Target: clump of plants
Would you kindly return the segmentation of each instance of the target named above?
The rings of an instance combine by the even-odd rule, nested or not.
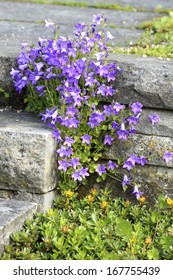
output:
[[[172,255],[172,200],[163,198],[156,203],[155,210],[148,208],[145,204],[146,200],[135,178],[130,175],[130,171],[140,165],[144,166],[149,160],[141,154],[130,154],[125,161],[121,159],[103,161],[104,148],[111,146],[114,140],[125,141],[128,137],[136,132],[135,126],[139,123],[143,105],[138,102],[131,103],[127,106],[123,105],[116,101],[116,90],[113,86],[117,76],[123,71],[113,62],[109,62],[109,52],[108,41],[114,38],[110,32],[105,30],[106,19],[100,15],[94,15],[92,23],[87,25],[83,23],[76,24],[74,33],[75,38],[59,36],[55,27],[55,39],[46,39],[40,38],[37,47],[30,47],[26,44],[22,44],[22,51],[18,58],[18,68],[11,71],[15,87],[20,94],[24,88],[27,92],[25,99],[27,109],[40,114],[42,119],[52,130],[52,136],[57,140],[57,167],[60,173],[59,188],[62,195],[55,200],[55,208],[49,210],[46,214],[41,213],[37,214],[32,222],[27,221],[24,230],[14,235],[12,244],[8,246],[3,258],[18,259],[158,259],[169,259]],[[78,190],[81,185],[87,187],[88,179],[92,174],[96,175],[96,181],[100,182],[109,177],[119,181],[122,173],[121,184],[124,191],[128,187],[132,188],[131,193],[136,196],[139,204],[134,206],[128,201],[121,199],[112,199],[108,191],[104,189],[100,194],[94,187],[89,195],[80,200],[78,196]],[[173,151],[166,151],[162,156],[167,163],[173,159]],[[155,114],[148,117],[153,126],[159,122],[159,116]],[[46,27],[52,27],[55,23],[46,21]]]
[[[173,200],[163,197],[159,197],[154,207],[149,209],[145,200],[141,197],[137,205],[133,205],[127,200],[119,198],[111,199],[109,192],[106,189],[100,192],[93,188],[88,196],[80,200],[76,197],[76,193],[70,189],[65,192],[63,197],[56,199],[55,205],[55,209],[50,209],[47,214],[39,213],[35,216],[34,221],[26,221],[25,225],[23,230],[12,235],[12,240],[11,245],[6,246],[6,252],[1,259],[40,260],[113,260],[171,260],[173,257]]]
[[[115,52],[118,53],[136,54],[141,56],[143,55],[150,56],[154,56],[162,58],[173,58],[173,52],[172,48],[173,40],[173,21],[172,12],[170,12],[170,15],[159,18],[154,19],[153,21],[147,22],[142,23],[138,28],[144,30],[144,32],[140,37],[136,44],[129,46],[131,47],[125,48],[116,48]]]
[[[135,126],[138,124],[142,111],[142,104],[138,102],[132,103],[127,106],[123,105],[116,101],[116,90],[114,87],[114,82],[121,69],[117,67],[116,62],[108,62],[109,48],[107,44],[113,37],[110,32],[105,30],[105,26],[106,20],[103,15],[95,15],[91,24],[80,23],[75,26],[74,39],[68,37],[58,36],[56,27],[55,29],[55,39],[44,39],[40,38],[37,47],[29,47],[25,44],[22,45],[22,51],[18,58],[18,69],[12,69],[11,74],[13,78],[15,87],[19,93],[25,88],[27,88],[28,93],[25,99],[27,103],[27,109],[41,114],[42,120],[52,128],[52,135],[57,141],[58,169],[60,173],[59,189],[64,192],[69,187],[76,190],[82,185],[87,185],[87,178],[93,174],[97,175],[96,181],[99,182],[109,177],[119,180],[119,174],[123,173],[122,186],[125,190],[129,185],[134,188],[133,192],[138,199],[142,193],[138,188],[138,183],[130,176],[129,171],[141,164],[143,167],[149,160],[142,155],[131,154],[124,162],[121,158],[114,161],[102,162],[105,147],[111,146],[114,140],[124,141],[132,134],[136,132]],[[153,125],[157,123],[160,118],[155,114],[149,117]],[[54,26],[54,23],[45,21],[47,27]],[[108,100],[109,97],[113,100],[110,102],[102,100]],[[170,161],[173,154],[170,151]]]

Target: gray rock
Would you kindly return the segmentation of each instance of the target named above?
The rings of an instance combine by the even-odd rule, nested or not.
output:
[[[150,108],[173,109],[173,71],[173,60],[167,61],[152,57],[138,57],[134,55],[110,55],[110,61],[116,61],[118,66],[122,69],[122,73],[118,76],[114,87],[118,89],[114,96],[115,100],[125,104],[129,104],[131,102],[140,102],[146,107]]]
[[[0,115],[0,181],[1,189],[16,190],[25,190],[32,193],[45,193],[56,188],[58,177],[57,177],[56,154],[56,142],[52,137],[51,131],[44,125],[35,119],[35,122],[23,117],[27,114],[12,114],[13,119],[10,118],[10,114],[6,113],[6,119],[3,118],[4,114],[3,111]]]
[[[42,21],[47,20],[52,21],[61,25],[73,25],[79,22],[83,22],[88,23],[92,21],[93,15],[98,14],[103,14],[108,19],[109,23],[113,23],[120,27],[133,27],[145,21],[151,20],[155,17],[160,15],[155,13],[135,12],[117,11],[115,10],[87,8],[83,7],[58,6],[50,5],[45,5],[26,3],[15,3],[9,2],[8,5],[4,2],[0,2],[0,19],[5,21],[9,21],[32,22],[39,23]]]
[[[59,194],[57,190],[58,189],[53,190],[43,194],[31,193],[30,193],[26,191],[22,191],[6,190],[0,189],[0,198],[7,199],[12,199],[19,200],[36,203],[37,205],[37,210],[41,212],[46,212],[48,209],[53,208],[53,204],[55,197],[57,197]],[[1,189],[1,185],[0,187]]]
[[[139,134],[152,135],[164,137],[168,137],[173,138],[173,125],[172,127],[173,121],[173,111],[169,110],[153,109],[146,109],[146,108],[142,110],[142,115],[141,113],[140,121],[136,127],[138,135]],[[151,116],[155,114],[156,113],[159,117],[159,121],[157,124],[153,125],[151,123],[149,119],[149,116]]]
[[[104,0],[85,0],[84,2],[88,4],[89,6],[95,4],[120,4],[122,6],[131,6],[137,9],[141,9],[147,11],[154,11],[156,7],[160,6],[165,9],[168,8],[172,8],[172,0],[166,0],[168,1],[162,0],[147,0],[143,1],[135,0],[107,0],[106,3],[105,2]],[[48,0],[48,3],[51,3],[52,0]],[[58,0],[54,0],[54,3],[58,2]],[[73,2],[73,0],[68,0],[68,2]],[[76,0],[75,2],[81,2],[80,0]],[[64,0],[62,0],[62,2],[67,2]]]
[[[147,203],[148,201],[151,205],[154,203],[158,196],[160,194],[173,198],[173,170],[172,168],[153,166],[145,165],[147,166],[139,166],[130,172],[130,174],[134,180],[133,182],[138,185],[140,191],[142,191],[147,199]],[[108,177],[106,180],[100,183],[95,183],[90,187],[103,188],[108,187],[111,191],[112,196],[115,197],[122,197],[131,201],[135,201],[135,197],[132,193],[133,189],[133,187],[129,186],[125,193],[119,181],[114,180]],[[118,173],[118,179],[122,180],[123,176],[122,172],[120,170]],[[128,175],[128,172],[125,173]]]
[[[26,219],[31,219],[36,211],[37,210],[37,206],[36,204],[23,201],[0,199],[0,255],[2,254],[4,250],[4,246],[9,243],[10,239],[10,235],[17,231],[19,231],[22,227]]]
[[[129,137],[126,141],[115,140],[111,146],[106,149],[105,153],[105,157],[108,159],[117,160],[115,159],[122,158],[123,160],[127,160],[131,154],[135,154],[139,156],[144,156],[149,159],[149,160],[148,164],[151,165],[167,167],[173,167],[173,162],[166,163],[163,159],[164,152],[167,150],[168,151],[173,151],[173,138],[167,137],[156,136],[152,135],[148,135],[134,134]],[[173,169],[172,171],[172,177],[173,175]]]

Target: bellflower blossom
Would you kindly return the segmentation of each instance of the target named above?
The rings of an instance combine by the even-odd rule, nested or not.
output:
[[[135,103],[134,103],[130,106],[132,111],[136,116],[137,114],[142,112],[142,109],[143,105],[141,103],[137,102]]]
[[[139,191],[138,187],[139,186],[135,185],[132,193],[133,194],[135,195],[137,199],[141,199],[140,198],[143,194],[143,192]]]
[[[102,164],[103,165],[99,164],[98,165],[96,169],[96,171],[100,176],[105,173],[106,173],[106,166]]]
[[[160,118],[155,112],[154,115],[149,116],[150,122],[151,120],[152,125],[154,125],[158,123]]]
[[[168,163],[171,161],[173,161],[173,152],[165,151],[163,158],[167,164]]]

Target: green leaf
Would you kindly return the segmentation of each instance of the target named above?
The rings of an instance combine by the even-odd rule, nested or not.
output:
[[[121,218],[116,218],[116,234],[120,237],[121,237],[126,241],[128,242],[133,236],[133,232],[131,223],[127,220],[125,220]]]
[[[96,225],[98,222],[98,221],[97,217],[95,213],[92,213],[91,218],[92,216],[92,219]]]
[[[57,249],[62,250],[64,243],[64,236],[63,235],[55,242],[54,243],[54,244]]]
[[[160,259],[159,252],[156,248],[153,248],[147,251],[147,255],[149,260],[159,260]]]

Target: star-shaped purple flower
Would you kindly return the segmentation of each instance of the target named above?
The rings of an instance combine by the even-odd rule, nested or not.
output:
[[[100,176],[105,173],[106,173],[106,166],[102,164],[103,165],[99,164],[98,165],[97,169],[96,167],[96,171]]]
[[[86,134],[83,136],[81,136],[82,141],[83,145],[85,143],[89,145],[92,138],[90,135]]]
[[[109,135],[105,135],[104,141],[104,145],[105,144],[111,145],[113,140],[115,139]]]
[[[138,200],[143,194],[143,192],[139,191],[138,187],[139,186],[135,185],[132,193],[133,194],[135,195]]]
[[[173,161],[173,153],[168,151],[165,151],[163,158],[167,164],[168,163],[171,161]]]
[[[158,123],[160,118],[159,117],[155,112],[153,115],[149,116],[150,122],[151,120],[152,125],[154,125]]]

